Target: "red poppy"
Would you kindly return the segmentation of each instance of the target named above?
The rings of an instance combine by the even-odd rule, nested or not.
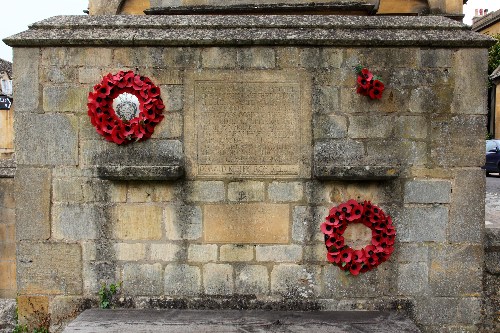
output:
[[[353,261],[359,263],[363,262],[365,258],[365,255],[363,250],[355,250],[353,253]]]
[[[373,80],[372,83],[373,88],[377,88],[382,91],[384,91],[385,87],[385,85],[379,80]]]
[[[369,80],[368,80],[362,76],[358,76],[357,81],[359,88],[366,90],[370,89],[371,85],[371,81]]]
[[[369,97],[372,99],[381,99],[382,97],[383,90],[380,90],[382,89],[372,87],[369,91]]]
[[[353,253],[353,251],[351,248],[347,248],[347,249],[342,250],[340,254],[341,260],[342,262],[347,263],[351,262]]]
[[[369,69],[363,68],[360,73],[360,77],[361,76],[367,80],[367,81],[371,81],[373,78],[373,74],[368,70]]]
[[[362,266],[359,263],[353,262],[350,266],[349,270],[352,275],[357,276],[360,272]]]

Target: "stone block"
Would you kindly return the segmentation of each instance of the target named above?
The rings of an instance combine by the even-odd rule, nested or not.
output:
[[[313,241],[324,241],[324,236],[320,229],[320,226],[323,222],[328,214],[329,208],[327,207],[317,207],[297,206],[293,208],[292,222],[292,238],[294,242],[301,243],[305,243]]]
[[[60,240],[91,240],[96,239],[100,236],[100,232],[107,222],[105,207],[94,205],[70,204],[55,204],[52,208],[52,238]]]
[[[61,178],[53,180],[52,195],[52,201],[55,202],[80,203],[84,201],[84,198],[82,186],[82,179],[78,178]]]
[[[428,132],[428,121],[426,117],[420,116],[401,116],[396,118],[395,127],[395,136],[407,139],[423,139],[427,138]]]
[[[276,57],[275,50],[271,48],[263,47],[254,47],[250,48],[246,48],[238,50],[237,57],[237,62],[242,68],[247,69],[271,69],[275,68],[276,64]]]
[[[15,244],[13,244],[14,252],[14,257],[13,261],[4,261],[2,256],[2,260],[0,260],[0,292],[5,292],[9,291],[15,294],[16,290],[16,274],[15,251]]]
[[[245,265],[244,267],[238,268],[236,272],[235,291],[237,294],[266,295],[269,293],[269,275],[268,270],[266,266],[252,265]]]
[[[393,132],[394,124],[394,118],[390,116],[372,116],[353,116],[349,118],[348,138],[356,139],[379,138],[386,138],[391,136]]]
[[[0,247],[1,253],[0,257],[2,261],[3,260],[15,261],[16,255],[16,247],[14,242],[10,242],[8,243],[4,242],[0,242]]]
[[[488,53],[486,49],[472,49],[468,48],[456,51],[454,55],[455,81],[452,106],[452,113],[457,114],[470,114],[485,115],[487,112],[487,99],[484,97],[487,92],[487,81],[483,78],[487,75]]]
[[[50,238],[50,217],[51,185],[51,173],[50,169],[17,167],[16,178],[15,196],[17,204],[16,207],[16,236],[17,240],[44,240]]]
[[[395,252],[391,255],[397,261],[401,263],[405,263],[409,264],[422,262],[427,263],[428,261],[428,246],[424,244],[404,243],[399,243],[395,248]]]
[[[154,188],[153,197],[153,201],[156,202],[163,202],[174,201],[179,198],[178,197],[179,188],[176,184],[168,183],[156,183]]]
[[[50,318],[51,322],[51,326],[50,331],[54,332],[59,331],[66,325],[71,321],[75,319],[78,314],[83,310],[96,306],[96,302],[85,297],[79,296],[56,296],[50,301],[49,308]]]
[[[367,155],[365,161],[366,165],[382,165],[393,166],[408,165],[421,166],[426,165],[428,161],[427,146],[426,142],[418,142],[407,140],[400,140],[396,141],[389,139],[382,139],[378,140],[369,140],[366,145]]]
[[[163,52],[162,48],[135,47],[133,48],[117,48],[113,50],[113,60],[115,64],[121,67],[129,67],[131,68],[138,67],[142,68],[159,67],[163,66],[162,60]]]
[[[63,83],[71,83],[76,81],[78,73],[78,69],[71,67],[59,67],[52,66],[48,67],[41,67],[40,80],[43,82],[58,84]]]
[[[123,290],[125,294],[136,296],[155,296],[163,294],[164,281],[163,280],[163,270],[161,264],[158,263],[154,264],[125,264],[123,270]]]
[[[428,279],[428,268],[427,263],[420,262],[418,263],[400,264],[398,267],[397,283],[398,293],[399,295],[410,296],[420,296],[425,295],[429,292]]]
[[[298,67],[300,63],[299,48],[295,47],[281,47],[276,50],[276,57],[277,67],[282,68],[294,68]]]
[[[82,293],[83,278],[82,277],[82,252],[79,244],[56,243],[43,243],[21,242],[18,245],[17,267],[18,271],[18,294],[25,295],[42,294],[46,295],[69,294],[77,295]]]
[[[458,310],[458,322],[462,324],[480,324],[482,319],[483,319],[482,314],[482,310],[483,300],[479,297],[464,297],[459,299]]]
[[[324,242],[322,243],[311,245],[307,245],[304,249],[304,261],[308,262],[309,263],[324,264],[328,264],[327,257],[327,250],[325,245]]]
[[[407,203],[429,204],[444,203],[449,203],[451,198],[451,182],[446,180],[434,180],[416,179],[405,183],[404,192],[404,202]]]
[[[265,186],[263,182],[257,181],[240,181],[238,182],[230,182],[228,185],[228,201],[242,202],[264,201],[265,193]]]
[[[133,244],[129,243],[117,243],[112,245],[116,254],[116,259],[120,261],[137,261],[145,259],[146,253],[146,245],[141,243],[137,243]]]
[[[181,261],[185,259],[185,252],[183,248],[179,244],[169,243],[164,243],[160,244],[150,244],[150,260],[155,261],[167,261],[165,262],[174,261]]]
[[[434,296],[450,296],[454,297],[468,295],[480,295],[482,288],[482,277],[484,261],[482,245],[435,245],[430,247],[429,260],[430,258],[429,275],[429,285]]]
[[[40,114],[27,116],[27,114],[19,113],[15,117],[16,149],[16,158],[18,164],[31,165],[78,165],[78,118],[72,115],[54,114]]]
[[[17,312],[19,324],[23,325],[27,325],[31,328],[37,328],[50,323],[49,306],[49,298],[46,296],[19,296],[17,299]]]
[[[305,68],[338,68],[341,66],[343,58],[341,49],[333,48],[304,48],[300,50],[300,65]]]
[[[72,66],[101,67],[109,67],[112,63],[112,50],[108,48],[80,47],[71,47],[67,48],[63,47],[48,47],[42,49],[42,62],[47,65],[58,66],[62,67],[68,65]]]
[[[181,85],[161,85],[160,87],[162,99],[165,105],[165,111],[173,112],[178,111],[182,111],[184,106],[183,104],[184,98],[184,87]],[[167,118],[163,121],[168,120]]]
[[[275,202],[292,202],[301,201],[303,197],[304,190],[303,189],[303,184],[300,182],[273,182],[268,185],[268,197],[270,201]]]
[[[339,88],[335,86],[314,86],[312,94],[312,99],[313,113],[318,114],[322,114],[339,113],[341,109],[340,110],[340,105]]]
[[[233,268],[231,265],[225,264],[220,264],[210,263],[203,266],[203,280],[204,290],[205,294],[210,295],[232,295],[234,291]]]
[[[218,252],[218,248],[216,244],[191,244],[188,249],[188,261],[193,262],[198,262],[202,263],[209,262],[213,262],[217,261]]]
[[[347,121],[346,117],[342,116],[332,115],[316,115],[314,118],[314,123],[313,127],[314,131],[314,139],[332,139],[345,138],[347,135]]]
[[[456,323],[458,320],[458,310],[459,300],[458,298],[440,297],[428,297],[424,298],[420,298],[418,302],[415,302],[414,312],[416,321],[422,325],[439,325]],[[441,332],[440,328],[438,331]]]
[[[453,88],[448,86],[443,86],[438,89],[433,89],[433,87],[417,87],[411,91],[411,95],[409,96],[408,107],[410,112],[416,113],[442,114],[451,112],[451,105],[453,97]]]
[[[184,73],[182,69],[173,69],[169,65],[169,68],[145,68],[143,74],[144,75],[149,77],[155,85],[159,86],[164,85],[183,85],[183,79]]]
[[[81,142],[81,163],[85,166],[154,166],[179,165],[183,158],[183,153],[182,142],[175,140],[149,140],[126,146],[111,145],[107,142],[103,140],[90,140]]]
[[[163,60],[159,67],[164,66],[168,68],[199,68],[200,63],[200,57],[201,53],[200,49],[191,47],[169,47],[164,49],[163,54]],[[211,60],[216,60],[215,58]]]
[[[187,182],[185,185],[185,189],[187,196],[187,200],[194,202],[219,202],[224,201],[225,197],[225,187],[224,182],[220,181],[194,181],[192,182]]]
[[[222,262],[241,262],[252,261],[254,258],[254,246],[248,245],[242,245],[229,244],[225,245],[220,245],[220,256],[219,260]]]
[[[298,299],[311,298],[319,295],[320,287],[320,270],[319,266],[307,266],[292,264],[280,264],[274,266],[271,273],[271,293],[274,294],[280,295],[287,298]]]
[[[113,235],[115,239],[126,240],[158,240],[162,238],[162,219],[163,211],[162,207],[152,205],[136,204],[119,204],[114,208],[112,213],[113,231]]]
[[[165,274],[164,293],[168,296],[195,296],[199,294],[201,289],[201,277],[200,268],[194,266],[174,264],[170,264],[166,266],[164,276]]]
[[[197,206],[175,205],[166,206],[165,215],[165,225],[167,239],[174,240],[198,240],[202,235],[203,228],[202,227],[202,220],[201,209]]]
[[[256,248],[256,260],[262,262],[298,262],[302,260],[302,247],[298,245],[277,245],[267,246],[257,245]]]
[[[448,68],[453,66],[454,52],[453,50],[445,49],[422,49],[420,52],[421,57],[420,58],[420,62],[422,67],[427,67],[431,68],[436,67],[444,67]]]
[[[85,295],[92,295],[97,294],[101,287],[103,283],[108,285],[112,283],[116,283],[118,281],[123,281],[123,277],[121,273],[121,269],[118,269],[116,261],[93,261],[89,262],[83,262],[83,277],[84,275],[83,288]],[[115,259],[109,256],[108,260],[113,260]]]
[[[43,90],[43,108],[45,112],[64,112],[87,113],[87,98],[90,90],[86,87],[70,85],[46,85]]]
[[[36,48],[15,48],[14,53],[13,74],[16,79],[13,82],[13,90],[16,95],[15,109],[16,113],[27,112],[35,113],[39,111],[40,88],[39,81],[40,49]]]
[[[155,127],[155,137],[162,139],[178,139],[182,136],[183,124],[183,114],[176,112],[171,112],[167,113],[164,113],[165,119],[161,122]]]
[[[130,202],[140,203],[151,202],[155,188],[154,184],[150,182],[129,182],[127,190],[127,201]]]
[[[205,205],[203,213],[204,240],[208,243],[252,244],[284,244],[288,243],[289,235],[289,215],[290,213],[288,204],[269,204],[262,203],[258,204],[231,204]]]
[[[406,207],[403,211],[402,215],[394,220],[398,233],[397,237],[400,242],[444,242],[446,239],[446,230],[449,219],[448,214],[449,216],[448,208],[443,206],[437,206],[433,207]]]
[[[237,61],[237,48],[217,47],[210,47],[202,50],[201,56],[202,62],[202,67],[205,68],[233,69],[236,67]]]
[[[322,296],[328,298],[370,298],[380,297],[383,289],[386,291],[393,287],[396,274],[391,270],[390,263],[385,262],[375,269],[356,276],[347,274],[338,267],[331,264],[323,267],[322,279],[324,282]]]
[[[78,82],[85,84],[96,84],[101,81],[104,75],[102,73],[100,69],[91,67],[82,67],[78,69]]]
[[[484,171],[479,169],[456,170],[451,199],[450,210],[450,220],[447,231],[447,239],[452,242],[459,243],[472,243],[481,244],[483,240],[484,213],[485,207],[484,198],[485,188],[485,182]]]
[[[316,142],[314,146],[314,158],[315,164],[332,164],[342,166],[361,164],[364,159],[364,147],[363,142],[346,139],[342,140],[332,140]]]
[[[430,160],[434,166],[445,167],[479,167],[484,165],[485,156],[484,149],[484,137],[480,134],[484,132],[485,120],[483,116],[476,116],[462,115],[458,116],[440,115],[435,115],[431,121],[431,153]]]

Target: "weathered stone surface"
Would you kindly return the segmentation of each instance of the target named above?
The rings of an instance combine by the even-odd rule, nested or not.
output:
[[[39,327],[43,324],[47,325],[47,321],[50,321],[49,310],[49,298],[46,296],[21,296],[17,298],[18,304],[18,320],[21,325],[26,325],[29,327]]]
[[[474,243],[478,244],[482,242],[483,238],[485,199],[484,195],[485,191],[485,182],[484,171],[479,169],[469,170],[460,170],[455,173],[454,185],[450,207],[450,220],[447,231],[447,237],[449,241],[456,243]]]
[[[186,112],[184,133],[187,164],[187,174],[189,178],[201,178],[220,177],[243,178],[257,177],[261,178],[308,177],[310,172],[310,104],[309,79],[305,73],[297,70],[248,71],[243,72],[217,71],[206,71],[190,73],[186,80]]]
[[[155,137],[162,139],[178,139],[182,136],[183,124],[183,117],[182,113],[176,112],[164,113],[166,118],[155,127]]]
[[[233,268],[231,265],[225,264],[220,264],[210,263],[203,266],[203,278],[204,292],[209,295],[231,295],[234,291]]]
[[[165,278],[164,291],[167,296],[194,296],[200,294],[201,284],[201,275],[199,267],[194,266],[174,264],[168,264],[165,269]]]
[[[16,148],[16,156],[18,164],[31,165],[78,165],[78,120],[74,115],[52,114],[30,114],[18,113],[15,118]]]
[[[69,66],[103,67],[108,66],[112,63],[112,54],[111,49],[102,47],[96,48],[81,47],[81,44],[77,47],[59,48],[42,48],[42,63],[46,65],[51,65],[60,67]]]
[[[285,245],[263,246],[256,246],[256,260],[264,262],[298,262],[302,260],[302,247],[297,245]]]
[[[404,194],[404,202],[407,203],[431,204],[438,203],[449,203],[451,198],[451,182],[443,180],[420,180],[416,179],[405,183]]]
[[[340,103],[339,88],[335,86],[314,86],[312,93],[313,112],[316,114],[320,114],[322,115],[327,114],[338,113],[340,110]],[[347,131],[347,127],[343,129],[342,122],[338,124],[338,128],[335,123],[330,127],[316,129],[320,125],[317,121],[315,124],[315,129],[318,132],[319,136],[323,136],[327,133],[331,133],[331,135],[335,136],[340,136],[341,133],[343,137]],[[336,128],[340,132],[333,132]],[[336,120],[330,117],[331,121]],[[313,78],[317,80],[317,77]],[[337,135],[335,133],[340,133]]]
[[[292,237],[293,241],[301,244],[315,240],[323,240],[323,235],[320,229],[320,223],[323,223],[329,209],[325,207],[296,206],[293,210],[292,223]]]
[[[398,269],[398,274],[397,281],[398,293],[401,295],[412,295],[414,296],[427,294],[429,289],[428,282],[428,267],[427,263],[420,262],[420,263],[399,264]]]
[[[395,219],[398,234],[397,236],[400,242],[425,242],[427,241],[442,242],[446,241],[446,230],[449,220],[449,216],[448,208],[443,206],[438,206],[434,207],[408,207],[404,209],[403,213],[399,218]]]
[[[434,296],[449,296],[456,297],[466,295],[480,295],[482,288],[482,284],[483,252],[482,246],[478,245],[436,245],[430,247],[429,257],[430,261],[429,272],[429,285]]]
[[[270,201],[275,202],[294,202],[302,200],[303,194],[303,184],[300,182],[273,182],[268,185],[268,197]]]
[[[39,111],[40,88],[38,79],[39,73],[40,56],[41,52],[39,48],[16,48],[14,51],[14,57],[16,60],[13,65],[13,74],[16,78],[13,82],[13,91],[17,94],[15,107],[16,113],[25,112],[35,113]],[[28,93],[19,93],[21,92],[30,92]]]
[[[18,167],[16,174],[16,187],[15,191],[16,203],[16,236],[17,240],[25,240],[29,239],[36,240],[44,240],[50,238],[50,207],[51,195],[50,191],[51,185],[51,173],[49,169],[37,168],[30,168]]]
[[[318,115],[313,118],[315,122],[313,127],[314,131],[314,139],[330,139],[345,138],[347,135],[347,119],[345,116],[329,115]]]
[[[161,295],[163,292],[164,281],[163,280],[163,270],[161,264],[126,264],[123,269],[123,291],[127,294],[140,296],[138,295],[148,296]]]
[[[237,61],[238,65],[245,69],[270,69],[275,68],[276,64],[276,56],[274,48],[255,47],[257,48],[251,48],[238,50],[237,57]]]
[[[0,299],[0,332],[7,333],[13,331],[16,325],[16,319],[15,321],[16,313],[16,301],[13,299]]]
[[[219,202],[225,200],[225,187],[224,182],[220,181],[194,181],[185,183],[185,189],[186,195],[188,200],[194,202]]]
[[[93,205],[58,204],[52,207],[52,237],[59,240],[90,240],[98,238],[100,235],[100,231],[107,222],[105,208],[101,206]]]
[[[129,243],[114,243],[113,247],[116,254],[116,259],[122,261],[137,261],[145,259],[146,253],[146,244],[137,243],[133,244]]]
[[[407,139],[425,139],[428,134],[428,127],[427,125],[428,121],[426,117],[420,116],[401,116],[396,119],[395,130],[395,135]]]
[[[79,296],[55,296],[50,302],[48,310],[50,317],[51,324],[50,331],[60,331],[64,327],[71,321],[82,311],[89,308],[97,306],[96,301],[90,299],[85,297]]]
[[[240,204],[206,205],[204,208],[204,238],[206,242],[213,243],[231,243],[235,244],[252,243],[258,244],[287,243],[289,238],[289,207],[285,204],[270,204],[261,203],[257,204]]]
[[[48,295],[65,294],[70,294],[77,295],[81,293],[83,284],[82,275],[81,248],[79,244],[19,242],[18,247],[19,253],[17,257],[18,281],[18,290],[19,294],[29,295],[40,294]]]
[[[181,246],[177,244],[169,243],[164,244],[150,244],[150,260],[157,261],[180,261],[185,257],[183,252],[184,252]]]
[[[43,108],[45,112],[64,112],[87,113],[87,100],[89,89],[85,87],[70,85],[50,85],[43,88]]]
[[[415,243],[417,244],[411,243],[400,243],[395,247],[395,251],[392,255],[393,258],[396,258],[397,261],[401,263],[416,263],[421,262],[428,263],[428,249],[427,245],[423,244]]]
[[[165,111],[169,111],[171,112],[178,111],[182,111],[184,106],[184,87],[181,85],[161,85],[160,87],[162,99],[164,100],[165,107]]]
[[[228,184],[228,200],[232,201],[241,202],[263,201],[265,197],[265,186],[263,182],[257,181],[241,181],[239,182],[232,182]]]
[[[167,206],[165,210],[165,226],[167,239],[174,240],[198,240],[202,235],[203,230],[202,225],[202,215],[200,207],[195,206],[175,205]]]
[[[54,66],[45,67],[41,68],[40,74],[40,78],[42,82],[46,82],[54,84],[69,83],[76,81],[78,70],[75,68],[70,67],[62,68]]]
[[[355,139],[378,138],[386,138],[392,135],[394,125],[394,118],[390,116],[380,116],[376,117],[372,116],[353,116],[349,118],[349,122],[348,137]]]
[[[254,247],[249,245],[240,245],[229,244],[225,245],[220,245],[220,261],[225,262],[223,261],[234,262],[239,262],[252,261],[254,257]]]
[[[239,294],[243,294],[264,295],[269,292],[269,275],[268,270],[266,266],[254,265],[247,265],[237,269],[236,273],[235,288],[235,292]]]
[[[193,262],[201,262],[199,263],[213,262],[217,261],[218,252],[218,248],[216,244],[191,244],[188,249],[188,261]]]
[[[202,55],[202,66],[205,68],[214,68],[231,69],[236,67],[237,55],[237,48],[221,48],[211,47],[203,50]]]
[[[331,264],[323,267],[322,278],[324,284],[322,293],[323,297],[344,298],[362,297],[363,298],[379,297],[381,289],[388,290],[394,282],[394,277],[389,277],[387,271],[389,263],[384,263],[377,268],[377,269],[369,271],[358,276],[347,275],[338,267]]]
[[[320,270],[319,266],[306,266],[291,264],[280,264],[274,266],[271,273],[271,293],[280,295],[284,297],[297,299],[313,297],[319,295],[320,285]]]
[[[136,180],[149,181],[154,180],[158,181],[167,180],[175,180],[184,176],[184,168],[181,166],[173,165],[171,166],[98,166],[96,169],[96,173],[100,178],[108,180]]]
[[[153,205],[135,204],[121,204],[116,206],[112,213],[113,229],[113,234],[116,239],[123,240],[158,240],[162,238],[162,221],[163,211],[162,207]]]
[[[348,166],[361,164],[364,158],[364,147],[363,142],[346,139],[348,140],[333,140],[317,142],[314,147],[314,165],[324,165],[333,164],[337,166]]]

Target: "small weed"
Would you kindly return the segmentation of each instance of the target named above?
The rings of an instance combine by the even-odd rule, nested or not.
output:
[[[122,282],[120,282],[116,284],[110,284],[109,287],[104,283],[102,284],[98,294],[99,294],[99,307],[103,309],[107,309],[111,308],[113,302],[113,298],[118,292],[122,287]]]

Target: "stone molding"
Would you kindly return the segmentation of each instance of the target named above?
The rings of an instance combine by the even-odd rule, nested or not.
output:
[[[469,31],[468,26],[443,17],[432,16],[426,17],[386,17],[307,15],[298,15],[274,16],[270,15],[236,16],[180,16],[122,16],[110,18],[103,16],[58,16],[33,24],[29,30],[4,39],[5,44],[16,47],[41,46],[158,46],[263,45],[364,46],[410,46],[447,47],[488,47],[493,44],[493,38]]]

